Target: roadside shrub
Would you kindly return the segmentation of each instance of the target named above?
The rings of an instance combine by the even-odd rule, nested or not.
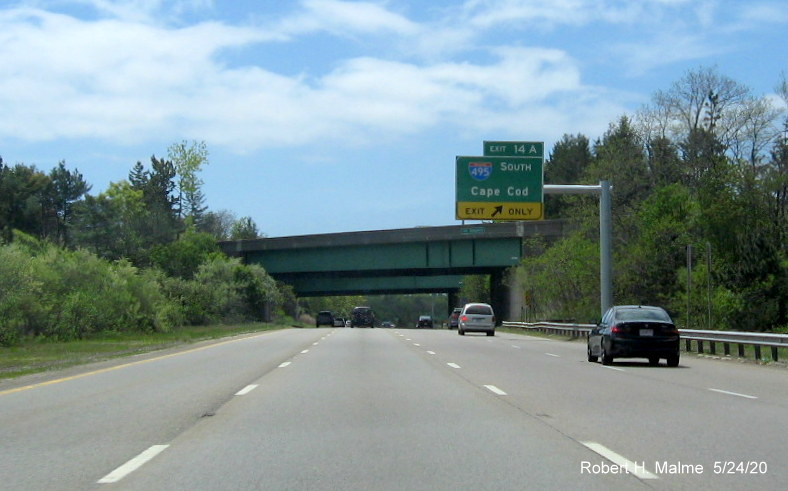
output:
[[[32,269],[32,261],[30,256],[19,247],[14,245],[0,246],[0,346],[15,345],[28,329],[31,323],[35,323],[37,318],[41,316],[39,299],[41,291],[39,283],[35,281],[31,273]]]
[[[159,272],[139,270],[126,261],[110,262],[84,250],[69,251],[48,243],[26,238],[0,248],[0,344],[6,345],[15,343],[25,336],[39,336],[60,340],[80,338],[93,333],[135,331],[166,331],[179,324],[182,318],[179,306],[163,294],[159,279]]]

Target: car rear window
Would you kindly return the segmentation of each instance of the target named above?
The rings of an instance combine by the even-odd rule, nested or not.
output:
[[[466,311],[466,314],[485,315],[493,315],[492,309],[488,306],[479,305],[477,306],[469,306]]]
[[[618,310],[616,314],[616,320],[631,321],[644,320],[653,321],[672,322],[667,313],[661,310],[649,309],[626,309],[622,310]]]

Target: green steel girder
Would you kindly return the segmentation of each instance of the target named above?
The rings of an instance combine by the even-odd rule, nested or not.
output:
[[[445,293],[459,290],[462,285],[463,275],[443,275],[441,276],[407,276],[385,277],[378,276],[370,277],[320,277],[296,276],[284,281],[292,286],[297,293],[302,296],[347,295],[413,293]]]
[[[521,239],[517,238],[502,239],[472,240],[393,244],[352,245],[337,247],[248,251],[244,255],[246,263],[261,264],[271,275],[303,273],[362,272],[394,272],[432,274],[455,270],[466,270],[508,267],[518,263],[521,256]]]
[[[471,274],[500,274],[504,269],[518,264],[522,256],[523,238],[538,235],[550,240],[563,235],[563,224],[558,221],[536,221],[529,222],[487,223],[464,226],[422,227],[404,229],[326,234],[220,242],[219,246],[226,255],[240,257],[246,264],[260,264],[274,278],[292,285],[298,295],[315,295],[402,292],[449,292],[458,290],[461,276]]]

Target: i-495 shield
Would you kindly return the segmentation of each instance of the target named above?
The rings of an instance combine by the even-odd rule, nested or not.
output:
[[[491,162],[469,162],[468,167],[469,172],[472,178],[478,181],[483,181],[489,178],[492,174],[493,166]]]

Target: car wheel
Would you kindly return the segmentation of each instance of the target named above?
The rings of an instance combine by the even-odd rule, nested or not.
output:
[[[458,329],[458,335],[464,336],[465,334],[464,330],[460,329]]]
[[[649,363],[651,366],[655,366],[659,365],[659,362],[660,358],[658,357],[650,357],[649,359]]]
[[[677,367],[679,363],[679,355],[677,354],[678,355],[674,355],[667,358],[667,365],[670,367]]]
[[[593,356],[591,353],[591,350],[589,345],[587,348],[587,361],[590,362],[597,362],[598,358],[597,356]]]
[[[611,365],[613,361],[613,357],[609,355],[608,354],[604,348],[603,347],[602,352],[601,361],[603,365]]]
[[[487,331],[487,336],[494,336],[495,332],[494,330],[490,330],[492,331]]]

